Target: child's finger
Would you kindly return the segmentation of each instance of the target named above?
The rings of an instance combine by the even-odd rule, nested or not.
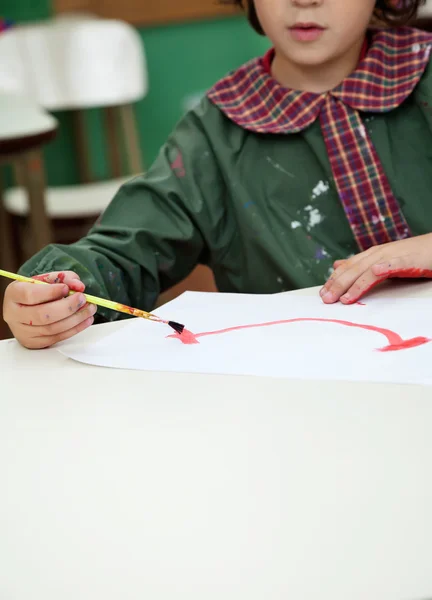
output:
[[[355,262],[357,263],[344,265],[339,268],[338,272],[335,272],[334,277],[329,280],[321,291],[320,294],[324,303],[330,304],[338,301],[353,285],[359,278],[363,278],[363,276],[369,267],[369,260],[366,256],[362,261]]]
[[[85,295],[78,293],[67,297],[63,297],[52,302],[45,302],[37,305],[29,306],[22,305],[16,307],[12,318],[17,322],[34,326],[46,326],[61,321],[74,314],[86,304]],[[48,288],[55,287],[53,286],[45,286]]]
[[[426,266],[425,269],[421,267],[422,262],[419,256],[413,255],[406,255],[393,258],[391,260],[373,265],[372,270],[375,275],[383,277],[414,278],[432,278],[432,270]]]
[[[94,317],[92,316],[86,319],[77,325],[71,328],[56,335],[50,336],[44,336],[40,337],[32,338],[26,342],[26,347],[30,349],[40,349],[50,347],[58,342],[66,340],[74,336],[83,331],[92,325],[94,321]]]
[[[337,269],[341,266],[347,262],[347,259],[339,259],[341,260],[336,260],[333,264],[333,268],[336,269]]]
[[[46,286],[36,284],[20,282],[14,282],[7,287],[5,298],[7,295],[8,300],[20,305],[33,306],[54,301],[65,297],[69,292],[68,286],[61,284],[46,285]]]
[[[348,258],[335,261],[334,269],[338,269],[344,267],[350,267],[363,261],[368,258],[373,254],[376,253],[376,247],[373,247],[368,250],[354,255]],[[337,265],[336,267],[336,263],[338,263]]]
[[[355,267],[355,265],[365,260],[369,255],[365,252],[353,256],[348,259],[342,259],[335,261],[334,266],[334,271],[324,285],[320,292],[321,297],[328,291],[329,291],[334,281],[338,279],[346,271]]]
[[[68,331],[79,325],[90,317],[93,317],[97,309],[94,304],[86,304],[85,306],[73,314],[62,320],[50,324],[34,325],[33,321],[27,324],[22,324],[23,331],[28,338],[51,337],[58,335],[66,331]]]
[[[372,271],[372,269],[368,269],[362,276],[355,281],[345,294],[340,297],[340,302],[344,304],[352,304],[357,302],[373,288],[387,278],[385,277],[377,277]]]
[[[34,276],[32,278],[46,283],[53,284],[63,283],[68,285],[69,289],[73,291],[82,292],[85,290],[85,286],[76,273],[72,271],[64,271],[60,272],[53,272],[45,274]]]

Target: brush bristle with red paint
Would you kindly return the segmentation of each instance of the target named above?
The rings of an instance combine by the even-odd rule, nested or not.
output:
[[[174,321],[165,320],[160,317],[144,311],[124,305],[116,303],[115,305],[115,309],[132,315],[138,317],[146,318],[155,322],[158,322],[166,324],[170,327],[177,333],[180,335],[184,332],[185,326]]]
[[[179,334],[181,335],[183,332],[185,328],[185,326],[176,322],[172,321],[169,321],[168,324],[171,328]]]

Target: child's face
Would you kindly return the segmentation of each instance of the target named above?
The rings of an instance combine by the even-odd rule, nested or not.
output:
[[[254,0],[257,14],[263,29],[275,47],[277,52],[290,61],[300,65],[309,66],[322,64],[342,56],[361,41],[371,19],[375,6],[375,0]]]

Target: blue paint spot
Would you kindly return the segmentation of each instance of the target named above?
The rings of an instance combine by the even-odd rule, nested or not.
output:
[[[322,260],[326,258],[327,254],[323,248],[317,248],[315,255],[315,259],[318,260]]]
[[[254,204],[254,202],[253,201],[249,201],[244,204],[244,208],[248,208]]]

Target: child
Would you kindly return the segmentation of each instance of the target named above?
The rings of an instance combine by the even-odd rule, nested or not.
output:
[[[25,264],[21,271],[28,276],[53,272],[44,278],[55,285],[10,284],[5,295],[4,316],[16,338],[27,348],[47,347],[88,327],[93,321],[94,307],[85,305],[82,294],[65,297],[69,289],[82,292],[85,286],[89,292],[151,311],[160,292],[186,277],[198,263],[211,265],[220,292],[271,293],[326,283],[321,292],[324,302],[354,302],[371,287],[389,276],[432,276],[432,84],[430,63],[431,34],[399,26],[415,14],[422,0],[248,0],[244,3],[253,26],[270,38],[273,48],[265,57],[253,60],[217,83],[200,105],[180,122],[147,175],[136,178],[122,188],[86,238],[70,246],[51,245]],[[119,318],[118,313],[100,310],[100,318]],[[381,21],[382,29],[369,30],[371,21]]]

